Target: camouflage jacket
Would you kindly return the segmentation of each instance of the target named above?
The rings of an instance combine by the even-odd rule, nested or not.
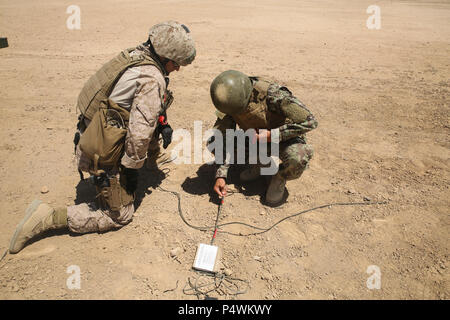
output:
[[[109,98],[120,105],[122,103],[130,107],[130,118],[128,131],[125,142],[125,152],[121,160],[121,164],[128,168],[138,169],[142,167],[147,155],[148,148],[151,141],[156,138],[154,134],[158,123],[158,117],[163,108],[164,95],[166,91],[167,85],[164,75],[159,71],[157,67],[150,65],[131,68],[126,71],[115,86]],[[146,47],[140,46],[135,51],[141,50],[146,51]]]
[[[285,117],[285,123],[277,128],[271,130],[271,135],[272,139],[277,139],[281,143],[296,137],[300,137],[306,143],[305,133],[309,132],[317,127],[318,123],[313,115],[301,101],[291,94],[288,88],[272,83],[269,88],[267,97],[265,100],[269,111],[279,114]],[[225,138],[226,129],[236,129],[236,122],[232,116],[216,112],[218,117],[213,128],[219,130]],[[216,172],[216,178],[226,178],[230,164],[226,162],[219,166]],[[226,144],[224,140],[224,150],[223,154],[225,155]],[[255,78],[251,78],[254,83]]]
[[[157,126],[158,117],[163,108],[164,95],[166,91],[167,85],[165,77],[158,68],[152,65],[145,65],[128,68],[117,82],[109,97],[113,101],[122,107],[130,110],[130,116],[128,130],[125,141],[125,151],[120,163],[127,168],[138,169],[142,167],[145,161],[150,143],[155,139],[155,130]],[[87,171],[94,166],[92,161],[78,149],[76,156],[78,163],[78,168],[83,171]],[[146,53],[148,49],[141,45],[136,48],[130,55]],[[86,126],[89,124],[89,119],[84,119]]]

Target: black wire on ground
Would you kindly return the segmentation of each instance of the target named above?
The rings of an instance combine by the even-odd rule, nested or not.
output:
[[[241,279],[228,276],[223,273],[208,273],[197,271],[198,275],[193,282],[189,278],[182,292],[187,295],[196,295],[199,300],[202,295],[208,298],[208,294],[214,291],[222,295],[231,295],[235,298],[240,294],[246,293],[250,285],[248,281]],[[358,202],[332,203],[304,210],[286,217],[280,220],[268,228],[264,228],[241,222],[231,222],[220,224],[218,223],[223,204],[223,198],[222,198],[218,208],[215,225],[202,227],[193,225],[187,221],[183,214],[181,206],[181,196],[179,192],[167,190],[159,186],[158,188],[162,191],[174,194],[178,199],[178,211],[181,218],[185,224],[194,229],[202,231],[207,231],[214,230],[214,235],[211,241],[211,246],[213,243],[218,229],[221,227],[234,224],[238,225],[242,225],[262,231],[247,234],[235,233],[224,231],[220,231],[223,233],[238,236],[250,236],[264,233],[269,231],[282,222],[286,220],[297,216],[304,213],[327,207],[336,206],[372,205],[379,204],[385,204],[388,202]],[[205,284],[199,284],[199,280],[203,277],[213,278]],[[245,290],[240,290],[236,282],[242,282],[246,284]],[[227,283],[229,283],[236,288],[235,289],[230,287]],[[222,285],[227,291],[221,290]],[[189,288],[185,288],[189,285]]]
[[[236,297],[240,294],[246,293],[249,287],[249,282],[245,280],[228,276],[222,273],[214,273],[214,274],[198,271],[197,270],[198,275],[192,282],[190,277],[183,289],[183,293],[187,295],[195,295],[199,300],[202,295],[206,297],[208,296],[208,294],[214,291],[221,295],[228,295]],[[208,282],[203,284],[199,284],[200,279],[204,277],[213,279]],[[247,285],[242,290],[237,284],[237,282],[241,282]],[[223,285],[224,289],[220,289]]]
[[[353,202],[331,203],[315,207],[308,209],[302,211],[285,217],[281,219],[268,228],[259,227],[242,222],[230,222],[219,224],[217,224],[217,228],[229,225],[241,225],[246,226],[250,228],[256,229],[262,231],[252,233],[244,234],[240,233],[238,234],[230,232],[224,231],[220,231],[223,233],[232,235],[237,236],[248,236],[261,234],[269,231],[282,222],[288,219],[301,215],[301,214],[328,207],[337,206],[345,206],[366,205],[387,204],[387,201],[380,202]],[[161,191],[171,193],[175,195],[178,199],[178,211],[181,218],[185,224],[194,229],[202,231],[209,231],[215,228],[215,226],[197,226],[193,225],[187,221],[183,214],[181,206],[181,196],[179,192],[167,190],[161,187],[158,187]]]

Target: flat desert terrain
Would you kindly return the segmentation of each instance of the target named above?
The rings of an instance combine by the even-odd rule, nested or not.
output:
[[[234,1],[170,0],[166,1],[108,0],[48,1],[0,0],[0,37],[8,37],[9,47],[0,49],[0,249],[3,254],[30,201],[38,198],[58,208],[94,198],[92,186],[80,181],[74,160],[72,141],[77,119],[75,104],[83,84],[102,65],[122,50],[146,41],[149,27],[164,20],[176,20],[189,26],[196,42],[197,56],[193,64],[171,74],[170,87],[176,98],[167,115],[173,128],[194,132],[194,121],[202,121],[202,131],[208,130],[216,120],[209,92],[210,83],[220,72],[232,69],[269,78],[288,87],[314,114],[320,126],[308,134],[308,140],[316,152],[302,178],[287,183],[289,194],[286,204],[272,209],[261,202],[267,183],[264,178],[242,186],[238,180],[240,167],[233,168],[229,188],[236,191],[225,199],[220,223],[241,222],[265,228],[290,215],[318,206],[339,202],[386,201],[387,204],[327,207],[289,218],[261,235],[244,236],[256,230],[237,224],[220,227],[215,243],[221,250],[220,270],[230,276],[208,296],[221,299],[450,299],[449,257],[450,153],[450,1],[312,1]],[[191,269],[198,243],[209,243],[212,233],[191,229],[179,217],[176,197],[157,188],[180,192],[183,214],[193,226],[214,226],[218,206],[212,192],[214,167],[203,163],[181,164],[164,164],[163,172],[140,169],[137,210],[132,223],[116,231],[78,235],[62,231],[47,233],[15,255],[7,254],[0,263],[0,299],[198,299],[188,288],[199,274]],[[81,29],[69,29],[67,8],[72,5],[80,7]],[[369,29],[366,22],[373,15],[366,10],[373,4],[380,8],[381,28]],[[71,266],[80,268],[80,288],[70,288]],[[198,283],[212,280],[203,276]],[[246,292],[235,296],[236,289]]]

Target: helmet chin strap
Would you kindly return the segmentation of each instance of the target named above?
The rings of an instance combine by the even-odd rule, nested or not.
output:
[[[165,67],[165,63],[167,62],[167,59],[159,56],[156,52],[152,44],[149,38],[147,41],[143,43],[143,47],[144,46],[149,49],[150,54],[153,59],[158,63],[164,72],[164,77],[166,82],[166,86],[170,85],[169,84],[169,79],[168,74]]]

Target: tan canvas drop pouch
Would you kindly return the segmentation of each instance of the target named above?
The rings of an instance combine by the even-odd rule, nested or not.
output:
[[[88,126],[81,136],[79,143],[81,151],[94,162],[94,170],[93,175],[97,173],[99,167],[113,167],[117,165],[124,150],[124,144],[127,130],[129,115],[129,111],[119,106],[111,100],[103,100],[100,107],[93,117]]]
[[[128,193],[125,187],[126,183],[126,179],[124,175],[121,175],[119,179],[115,176],[108,178],[108,187],[98,187],[97,185],[98,203],[99,207],[103,209],[109,209],[117,212],[121,210],[125,206],[133,202],[134,200],[134,194]]]

